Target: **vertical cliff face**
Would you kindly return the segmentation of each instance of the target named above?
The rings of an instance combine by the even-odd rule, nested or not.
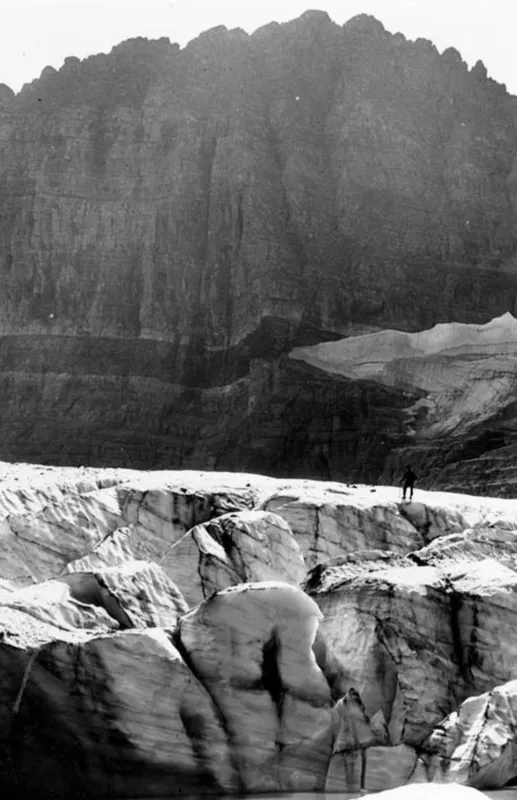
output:
[[[249,454],[264,438],[245,422],[257,404],[251,376],[274,359],[293,346],[384,327],[415,331],[441,321],[483,322],[517,306],[516,255],[517,131],[514,99],[477,64],[470,72],[454,49],[441,54],[428,42],[389,35],[375,19],[361,15],[340,28],[322,12],[309,12],[290,24],[265,26],[252,36],[216,27],[181,50],[167,41],[133,40],[82,62],[71,57],[58,72],[50,68],[17,95],[0,86],[0,358],[4,457],[72,462],[215,465],[229,438],[240,445],[226,458],[245,468]],[[278,466],[297,457],[286,442]],[[278,414],[291,429],[289,409]]]

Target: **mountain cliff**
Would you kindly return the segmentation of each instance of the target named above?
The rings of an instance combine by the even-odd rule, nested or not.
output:
[[[292,348],[390,328],[413,333],[446,322],[481,324],[517,308],[517,110],[514,98],[488,76],[480,61],[471,71],[453,48],[440,54],[430,42],[389,34],[378,21],[362,14],[339,28],[323,12],[309,12],[289,24],[265,26],[250,36],[239,30],[212,29],[181,50],[167,40],[134,39],[84,61],[69,57],[59,72],[50,68],[17,95],[0,86],[0,366],[2,458],[65,464],[117,464],[142,468],[168,466],[260,469],[274,473],[375,480],[384,472],[391,450],[406,445],[406,411],[423,392],[326,374],[287,357]]]

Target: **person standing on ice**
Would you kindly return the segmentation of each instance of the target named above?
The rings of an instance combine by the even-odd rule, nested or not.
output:
[[[409,490],[409,500],[412,500],[413,494],[414,484],[417,479],[417,477],[409,465],[407,464],[405,472],[402,478],[403,500],[407,499],[406,498],[406,491]]]

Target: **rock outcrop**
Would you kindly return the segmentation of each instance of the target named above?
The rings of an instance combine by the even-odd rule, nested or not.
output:
[[[56,630],[48,630],[49,639],[45,643],[40,630],[37,642],[26,637],[24,648],[14,641],[0,645],[2,676],[2,774],[6,790],[17,786],[39,797],[43,786],[48,796],[69,796],[80,791],[92,796],[128,797],[131,792],[144,797],[163,794],[165,786],[180,785],[186,792],[232,790],[232,773],[226,737],[205,689],[200,685],[174,646],[166,629],[154,628],[108,636],[101,634],[63,639]]]
[[[390,328],[405,332],[421,331],[437,323],[481,323],[517,309],[516,249],[517,131],[514,99],[477,64],[471,71],[452,47],[442,54],[429,42],[390,35],[375,19],[362,15],[339,27],[324,13],[311,12],[284,25],[269,25],[250,35],[220,27],[201,35],[182,50],[167,40],[134,39],[116,46],[109,55],[67,59],[60,70],[47,69],[17,95],[0,90],[0,435],[3,458],[47,463],[250,470],[272,474],[374,482],[383,474],[393,448],[407,445],[407,413],[423,395],[413,385],[404,390],[366,380],[338,379],[287,357],[292,348]],[[514,443],[513,410],[507,406],[510,422],[491,418],[449,452],[420,459],[428,474],[487,453],[494,473],[487,487],[499,494],[505,466],[493,451]],[[484,487],[481,467],[470,482],[442,473],[439,486]]]
[[[350,571],[346,557],[320,573],[318,586],[309,580],[308,592],[316,599],[324,617],[320,629],[323,638],[331,644],[340,661],[347,666],[349,681],[358,690],[370,717],[381,710],[388,727],[391,744],[405,743],[417,748],[449,709],[455,708],[466,697],[512,679],[517,640],[510,632],[515,623],[517,575],[514,571],[490,559],[474,563],[466,559],[460,564],[435,567],[415,564],[413,560],[400,558],[388,559],[365,554],[366,567],[362,569],[361,558],[353,560]],[[504,640],[504,649],[497,644]]]
[[[181,794],[239,794],[269,792],[375,792],[398,787],[426,791],[420,784],[457,783],[488,790],[510,784],[517,775],[514,666],[517,658],[517,502],[420,491],[414,503],[398,503],[396,487],[351,486],[226,473],[104,471],[1,465],[2,548],[17,555],[2,561],[0,596],[0,786],[2,793],[64,798],[82,792],[92,798]]]
[[[517,753],[516,749],[517,723],[517,681],[512,681],[479,696],[468,698],[435,729],[423,745],[424,754],[423,759],[430,779],[450,780],[482,786],[501,787],[514,780],[517,773]]]
[[[321,615],[316,604],[298,589],[281,583],[270,582],[237,586],[216,594],[208,601],[186,615],[180,620],[178,638],[187,662],[209,693],[225,724],[242,787],[252,792],[323,789],[332,740],[331,725],[331,696],[329,686],[316,662],[312,648]]]
[[[514,493],[515,475],[507,446],[513,443],[515,392],[517,384],[517,320],[509,313],[484,325],[450,323],[437,325],[433,329],[412,333],[390,330],[292,350],[291,356],[327,372],[357,381],[369,380],[399,390],[402,394],[413,393],[414,403],[406,408],[406,443],[392,454],[385,465],[384,478],[390,478],[401,472],[405,461],[414,461],[420,473],[433,472],[423,483],[428,486],[443,486],[453,491],[476,488],[483,492],[510,496]],[[490,469],[486,459],[488,449],[493,463],[506,458],[496,469]],[[480,483],[481,466],[485,473],[484,484]]]
[[[305,577],[306,567],[300,547],[288,524],[278,515],[257,510],[227,514],[195,527],[169,548],[160,562],[163,569],[176,583],[191,606],[197,605],[215,591],[237,584],[271,580],[281,580],[299,585]]]

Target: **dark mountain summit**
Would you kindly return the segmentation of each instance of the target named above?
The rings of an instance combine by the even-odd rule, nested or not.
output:
[[[385,472],[393,448],[405,445],[402,409],[415,400],[378,383],[333,378],[287,357],[294,347],[388,327],[411,332],[449,321],[483,323],[517,307],[517,117],[515,99],[489,77],[480,61],[471,71],[453,48],[440,54],[430,42],[389,34],[376,19],[361,14],[340,28],[323,12],[312,11],[285,25],[268,25],[251,35],[220,27],[204,33],[182,50],[167,40],[134,39],[84,61],[69,57],[59,72],[49,68],[17,95],[0,86],[0,442],[0,458],[70,463],[249,469],[371,480]],[[500,444],[510,445],[507,420]]]

